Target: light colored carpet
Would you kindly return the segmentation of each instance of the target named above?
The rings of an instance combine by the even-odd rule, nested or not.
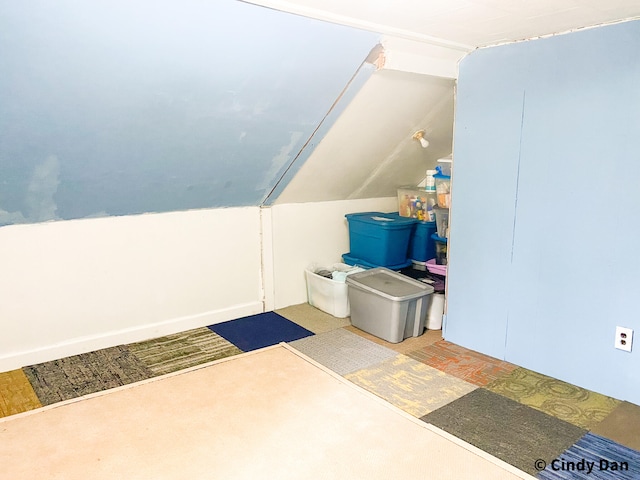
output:
[[[476,389],[476,386],[412,359],[405,355],[400,354],[374,366],[345,375],[347,379],[377,395],[415,417],[420,417],[441,407],[459,398]]]
[[[392,343],[361,330],[353,326],[347,326],[345,329],[373,342],[393,350],[398,353],[407,354],[416,350],[432,344],[443,339],[441,330],[427,330],[421,335],[417,337],[409,337],[398,343]]]
[[[385,360],[396,356],[396,352],[365,339],[356,334],[342,328],[308,337],[289,343],[289,345],[338,374],[342,375],[375,365]]]
[[[306,303],[292,306],[274,311],[284,317],[317,334],[322,333],[346,326],[350,325],[350,318],[337,318],[322,311]]]
[[[533,479],[528,475],[433,427],[411,417],[293,351],[284,344],[224,359],[206,367],[201,366],[52,406],[0,419],[0,441],[3,453],[2,476],[13,480],[62,478],[67,479],[208,479],[373,479],[496,480]]]

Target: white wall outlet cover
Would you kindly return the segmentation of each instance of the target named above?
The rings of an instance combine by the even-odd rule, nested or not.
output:
[[[616,326],[615,344],[615,348],[618,349],[629,352],[632,350],[633,329],[624,327]]]

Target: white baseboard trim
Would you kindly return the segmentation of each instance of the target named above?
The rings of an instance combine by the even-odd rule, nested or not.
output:
[[[106,332],[99,334],[72,339],[64,342],[25,351],[0,356],[0,372],[12,370],[26,366],[119,345],[132,343],[214,324],[263,312],[263,302],[252,302],[227,308],[172,319],[152,324],[143,325],[117,331]]]

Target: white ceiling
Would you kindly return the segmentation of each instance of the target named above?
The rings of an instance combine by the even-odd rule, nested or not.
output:
[[[635,0],[247,0],[252,3],[290,12],[374,31],[384,34],[448,46],[462,50],[549,35],[586,27],[636,18],[640,18],[640,0]]]

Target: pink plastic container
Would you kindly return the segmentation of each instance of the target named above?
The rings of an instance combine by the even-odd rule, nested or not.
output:
[[[429,272],[432,273],[440,275],[446,276],[447,269],[447,265],[440,265],[436,264],[436,260],[435,259],[431,259],[426,262],[426,267]]]

